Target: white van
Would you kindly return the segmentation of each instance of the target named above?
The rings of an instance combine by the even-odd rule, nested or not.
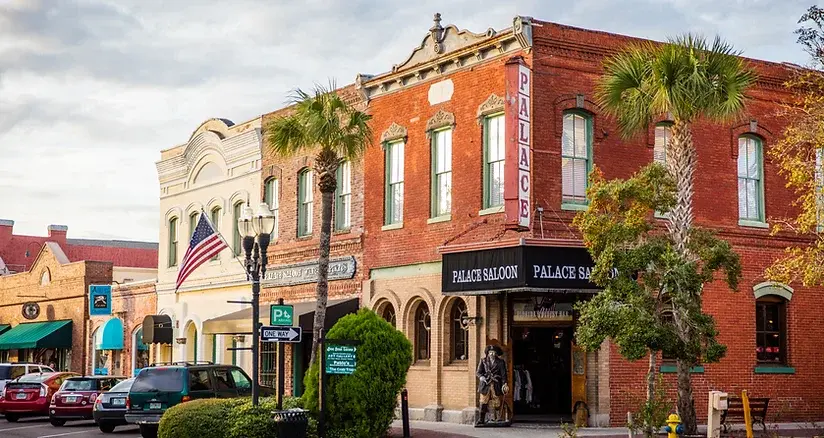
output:
[[[29,373],[54,372],[50,367],[38,364],[26,363],[0,363],[0,393],[2,393],[6,385],[6,383],[19,377]]]

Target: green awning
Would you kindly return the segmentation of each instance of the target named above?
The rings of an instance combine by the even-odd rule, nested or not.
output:
[[[64,320],[62,321],[54,321],[25,323],[21,323],[4,333],[0,334],[0,350],[26,349],[39,348],[66,348],[68,349],[72,347],[72,320]]]
[[[9,324],[0,324],[0,334],[1,334],[7,331],[11,328],[11,325]]]

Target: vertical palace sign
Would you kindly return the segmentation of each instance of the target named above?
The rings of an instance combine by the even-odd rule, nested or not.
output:
[[[531,110],[530,98],[531,94],[531,71],[520,56],[507,61],[506,68],[507,98],[505,119],[506,145],[505,184],[505,208],[507,220],[521,227],[530,228],[532,216],[531,193],[531,140],[530,136]]]

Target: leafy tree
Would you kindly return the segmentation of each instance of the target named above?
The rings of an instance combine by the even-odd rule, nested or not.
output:
[[[575,217],[574,224],[583,234],[584,242],[596,263],[590,279],[605,289],[590,300],[577,305],[580,317],[575,337],[580,344],[590,350],[597,349],[607,338],[616,343],[623,358],[634,361],[649,356],[647,381],[646,430],[648,437],[654,434],[660,406],[664,406],[656,389],[656,356],[661,352],[691,367],[703,362],[716,362],[724,356],[726,347],[718,343],[714,319],[702,311],[700,293],[704,284],[712,281],[718,271],[722,271],[729,286],[736,289],[741,273],[740,260],[728,243],[717,238],[708,231],[692,227],[688,244],[690,259],[681,254],[672,235],[657,228],[652,215],[653,211],[668,213],[675,203],[676,184],[663,165],[655,163],[642,169],[629,179],[606,181],[597,167],[591,175],[588,192],[589,208]],[[682,322],[691,328],[690,337],[681,337],[673,316],[678,308],[682,313]]]
[[[821,229],[824,224],[824,155],[824,74],[821,70],[824,65],[824,9],[813,6],[800,18],[799,23],[811,23],[814,27],[802,27],[797,30],[798,41],[812,57],[812,68],[800,70],[786,84],[796,100],[786,107],[784,116],[788,123],[782,136],[769,150],[770,157],[778,164],[780,173],[787,178],[787,186],[795,191],[796,197],[795,204],[799,213],[794,217],[778,219],[772,229],[773,234],[788,231],[802,236],[804,243],[786,247],[784,256],[767,269],[766,276],[772,280],[787,283],[798,281],[807,286],[824,286],[824,234]]]
[[[316,152],[314,167],[319,189],[322,195],[318,277],[316,292],[317,306],[314,317],[313,330],[314,335],[310,364],[314,363],[316,359],[318,336],[325,322],[328,293],[328,276],[333,203],[337,185],[336,172],[341,162],[346,160],[353,161],[359,158],[372,141],[372,133],[369,123],[371,116],[355,108],[344,100],[337,92],[333,81],[328,88],[317,84],[311,94],[297,88],[290,96],[291,110],[289,114],[274,119],[265,127],[268,146],[281,156],[291,156],[309,151]]]
[[[672,137],[666,148],[666,167],[675,185],[675,202],[668,216],[668,229],[676,255],[689,265],[697,262],[699,258],[691,249],[693,210],[694,176],[697,163],[691,125],[699,119],[722,121],[737,118],[743,111],[746,91],[755,79],[755,74],[732,47],[717,36],[711,44],[701,37],[687,34],[670,40],[667,44],[645,43],[635,44],[605,61],[605,72],[596,86],[596,97],[604,111],[616,119],[621,133],[626,137],[645,131],[654,118],[669,115],[672,119]],[[681,342],[691,345],[700,334],[690,324],[690,316],[700,304],[700,288],[693,291],[678,290],[683,299],[674,301],[673,312],[674,323]],[[678,409],[687,433],[692,433],[697,429],[688,360],[678,360]]]

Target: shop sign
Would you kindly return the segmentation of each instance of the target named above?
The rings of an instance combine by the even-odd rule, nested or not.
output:
[[[111,292],[112,288],[111,285],[90,285],[89,288],[89,315],[94,316],[108,316],[112,314]]]
[[[531,69],[524,63],[522,58],[518,57],[506,63],[506,80],[507,96],[512,96],[507,102],[505,110],[506,152],[504,193],[505,209],[507,220],[521,227],[530,228],[533,208],[531,204],[531,141],[530,137],[531,111]]]
[[[22,309],[22,316],[29,320],[33,320],[37,318],[40,314],[40,307],[38,303],[34,302],[28,302],[23,304]]]
[[[352,345],[341,345],[327,344],[324,361],[326,374],[337,374],[350,375],[354,373],[356,366],[356,353],[357,347]]]
[[[261,282],[264,286],[272,287],[287,286],[317,282],[318,278],[318,269],[319,265],[317,261],[316,261],[268,267],[264,278]],[[350,279],[354,277],[356,270],[356,261],[354,257],[349,257],[339,258],[330,260],[329,265],[328,280],[335,280]]]
[[[595,264],[585,247],[555,247],[517,246],[512,247],[444,254],[442,261],[442,290],[447,293],[452,292],[492,291],[519,288],[555,289],[600,289],[590,279]]]
[[[513,322],[566,322],[573,321],[573,307],[572,303],[558,303],[554,302],[549,305],[544,305],[531,301],[517,301],[513,302]]]

